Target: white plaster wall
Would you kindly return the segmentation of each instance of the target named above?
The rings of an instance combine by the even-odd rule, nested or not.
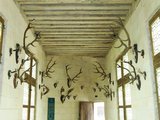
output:
[[[142,87],[140,91],[136,88],[136,85],[132,85],[131,90],[132,100],[133,116],[133,120],[158,120],[157,104],[156,95],[155,82],[153,70],[152,56],[151,45],[148,23],[151,18],[156,12],[160,7],[160,0],[141,0],[139,4],[136,8],[135,10],[130,17],[127,23],[126,22],[126,27],[131,37],[132,45],[137,42],[139,49],[144,49],[145,53],[145,55],[144,59],[140,57],[139,56],[139,61],[136,65],[134,62],[134,64],[138,70],[140,67],[140,69],[147,72],[147,79],[146,81],[142,79]],[[112,48],[109,53],[106,57],[106,62],[107,70],[112,72],[112,77],[115,81],[116,79],[116,73],[115,66],[117,57],[121,54],[122,48],[121,50],[113,48]],[[115,97],[114,101],[107,101],[106,114],[106,120],[118,120],[118,109],[117,97]],[[133,56],[131,50],[129,53],[129,60],[133,60]],[[115,91],[117,91],[117,85],[114,86]]]
[[[0,14],[5,20],[5,26],[4,35],[2,63],[0,65],[0,119],[3,120],[22,120],[22,111],[23,91],[23,85],[18,85],[17,89],[14,89],[13,87],[13,83],[12,78],[10,79],[8,79],[7,73],[9,69],[13,70],[19,66],[15,62],[15,57],[13,54],[10,58],[9,53],[9,48],[15,48],[15,44],[18,43],[22,45],[23,34],[25,29],[26,29],[27,25],[20,13],[19,10],[13,1],[14,0],[0,0]],[[37,47],[32,50],[35,55],[35,58],[38,59],[39,67],[40,70],[42,68],[44,63],[43,62],[45,58],[45,55],[41,48],[38,44],[35,44],[36,46]],[[29,31],[27,40],[31,42],[34,38],[31,32],[30,33]],[[23,58],[24,57],[23,52],[20,56],[20,58]]]
[[[100,63],[104,63],[104,58],[100,59],[90,57],[86,57],[60,56],[53,56],[53,60],[56,60],[56,64],[57,63],[54,67],[55,73],[52,74],[52,78],[51,79],[47,79],[47,77],[44,81],[45,83],[49,88],[50,90],[48,94],[42,98],[43,99],[39,101],[38,117],[37,120],[47,120],[47,101],[49,97],[54,97],[56,102],[55,103],[55,119],[58,120],[78,120],[79,116],[79,102],[82,101],[106,101],[106,98],[101,94],[97,93],[99,97],[95,98],[95,94],[93,91],[92,87],[95,86],[94,82],[96,81],[100,81],[100,79],[98,79],[98,75],[94,74],[93,64],[95,61],[99,61]],[[69,72],[71,76],[74,76],[79,70],[82,66],[82,72],[83,72],[80,76],[79,80],[73,85],[74,87],[73,95],[78,95],[77,99],[75,100],[74,101],[72,97],[69,101],[68,99],[62,104],[60,100],[60,90],[63,85],[66,90],[67,88],[66,84],[67,78],[65,70],[65,66],[68,64],[70,64],[72,68]],[[56,89],[55,87],[54,89],[53,84],[58,81],[60,81]],[[84,85],[84,89],[82,91],[80,88],[81,85]],[[48,56],[47,59],[49,61],[51,57],[52,56]],[[40,97],[40,95],[37,96]]]

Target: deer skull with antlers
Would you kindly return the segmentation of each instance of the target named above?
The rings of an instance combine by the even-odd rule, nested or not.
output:
[[[31,68],[30,67],[22,72],[20,71],[22,70],[25,63],[25,62],[29,61],[29,58],[28,58],[24,60],[23,58],[19,67],[19,68],[14,71],[9,70],[8,73],[9,78],[10,78],[12,73],[14,74],[13,82],[14,88],[17,88],[18,84],[18,79],[21,83],[22,84],[24,82],[26,82],[24,77],[25,73],[29,71]],[[33,67],[37,64],[35,64],[31,67]]]
[[[115,40],[119,40],[120,41],[120,45],[115,47],[115,48],[119,48],[123,46],[125,47],[125,51],[126,50],[133,48],[131,46],[131,40],[128,32],[127,29],[126,29],[124,24],[123,23],[122,19],[120,17],[118,21],[116,21],[116,24],[121,27],[122,31],[123,30],[127,37],[126,39],[122,39],[118,34],[119,33],[115,32],[114,28],[111,27],[111,32],[112,30],[113,34],[111,37]],[[128,42],[128,44],[124,43],[127,42]]]
[[[27,32],[34,27],[30,26],[33,24],[31,23],[30,22],[25,30],[23,38],[23,48],[26,54],[31,55],[32,54],[29,50],[29,46],[31,46],[35,47],[34,44],[34,43],[38,41],[38,39],[42,38],[40,36],[40,32],[36,32],[34,33],[35,35],[35,39],[31,42],[26,45]],[[34,21],[33,19],[32,21]]]
[[[46,67],[46,70],[45,71],[41,71],[39,72],[41,76],[41,83],[43,83],[43,79],[44,77],[53,78],[51,77],[51,73],[52,73],[56,72],[54,70],[50,70],[56,65],[56,61],[53,62],[53,58],[51,58],[48,63]]]
[[[108,80],[110,84],[114,85],[114,81],[111,80],[111,73],[108,73],[108,74],[105,71],[99,62],[96,62],[96,64],[94,64],[94,67],[95,67],[95,72],[93,72],[99,74],[102,79],[103,82],[105,79],[108,78]],[[97,65],[96,65],[97,64]]]
[[[45,71],[45,77],[48,77],[51,78],[51,73],[53,73],[56,72],[54,70],[51,70],[53,68],[53,66],[55,66],[56,65],[56,61],[53,62],[53,58],[50,59],[50,61],[48,63]],[[52,63],[53,62],[53,63]]]
[[[67,79],[67,85],[69,89],[72,85],[72,83],[76,83],[74,82],[78,81],[79,76],[82,72],[82,68],[80,68],[80,70],[75,76],[71,78],[68,72],[70,68],[71,69],[72,68],[68,66],[70,65],[66,65],[66,69]]]

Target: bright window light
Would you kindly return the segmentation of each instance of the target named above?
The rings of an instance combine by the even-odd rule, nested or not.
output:
[[[104,102],[97,102],[95,103],[94,104],[94,120],[105,120],[105,116],[104,107]]]

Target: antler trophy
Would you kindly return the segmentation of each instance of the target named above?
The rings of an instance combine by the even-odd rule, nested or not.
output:
[[[26,54],[31,55],[33,54],[29,51],[29,46],[31,46],[35,47],[34,44],[34,43],[38,41],[38,39],[42,38],[40,36],[40,32],[35,32],[35,39],[31,42],[26,45],[26,41],[27,35],[26,35],[29,30],[33,28],[31,25],[33,23],[29,23],[26,29],[25,30],[23,38],[23,48]],[[33,20],[32,19],[32,21],[33,21]]]
[[[140,76],[141,75],[137,74],[136,69],[133,64],[132,61],[133,60],[128,61],[124,61],[124,63],[128,64],[128,66],[129,64],[132,69],[132,71],[131,71],[127,68],[124,67],[117,64],[117,65],[119,68],[123,68],[124,70],[128,71],[128,77],[132,84],[136,81],[137,81],[137,84],[136,85],[139,90],[141,89],[141,81]],[[143,75],[144,77],[145,80],[146,78],[146,72],[144,71],[145,72],[141,72],[139,69],[139,73]]]
[[[61,102],[64,103],[67,97],[67,99],[71,99],[69,98],[73,95],[70,94],[73,92],[74,88],[70,88],[65,95],[64,91],[65,93],[65,88],[64,90],[63,85],[60,91],[61,96],[60,97]],[[76,97],[74,96],[72,97],[74,98]]]
[[[18,84],[18,80],[20,80],[21,84],[24,82],[27,82],[24,76],[26,72],[28,72],[31,68],[30,67],[24,71],[22,73],[21,70],[22,70],[25,63],[26,62],[30,60],[28,57],[27,59],[23,60],[25,59],[22,59],[21,63],[18,69],[14,71],[9,70],[8,73],[8,77],[10,78],[12,73],[13,74],[14,74],[13,82],[14,88],[17,88]],[[35,64],[31,67],[33,67],[37,64]]]
[[[120,45],[115,47],[115,48],[119,48],[123,46],[124,46],[126,51],[127,51],[132,48],[131,45],[131,40],[128,32],[127,29],[126,29],[124,24],[123,23],[122,19],[120,17],[119,20],[115,22],[121,27],[122,31],[123,30],[127,37],[126,39],[122,39],[117,32],[115,32],[114,28],[111,27],[111,32],[112,30],[113,34],[111,37],[115,40],[119,40],[120,41]],[[126,44],[127,41],[128,44]]]
[[[79,76],[82,72],[82,68],[80,68],[80,70],[72,79],[69,74],[68,72],[70,68],[71,69],[72,68],[68,66],[70,65],[66,65],[66,69],[67,79],[67,84],[68,88],[70,88],[73,82],[74,84],[77,80],[78,81]]]
[[[109,73],[107,74],[99,62],[96,62],[96,64],[94,64],[94,67],[95,67],[95,72],[94,73],[100,74],[100,77],[101,77],[102,81],[104,81],[107,77],[110,84],[114,85],[114,81],[111,80],[111,73]],[[97,64],[97,65],[96,65]]]
[[[53,61],[53,58],[51,58],[48,63],[46,67],[45,71],[40,71],[41,77],[41,83],[43,83],[44,76],[45,77],[52,78],[51,76],[52,75],[50,74],[55,72],[55,70],[50,70],[56,65],[56,61]]]

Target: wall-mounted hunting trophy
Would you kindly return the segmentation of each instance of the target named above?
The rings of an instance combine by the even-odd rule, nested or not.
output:
[[[111,100],[112,101],[113,97],[115,97],[115,92],[109,87],[109,85],[103,85],[103,87],[99,85],[97,82],[95,84],[97,89],[99,90],[99,92],[103,92],[103,94],[106,98],[110,98]],[[96,91],[96,90],[93,90]],[[95,89],[95,88],[94,88]]]
[[[99,76],[103,82],[107,77],[107,79],[109,83],[110,84],[114,85],[114,81],[112,81],[111,77],[111,73],[109,73],[107,74],[104,69],[99,62],[95,62],[97,63],[92,65],[94,65],[95,72],[94,73],[101,75]]]
[[[29,67],[28,69],[24,70],[23,69],[25,62],[29,61],[30,60],[28,57],[27,59],[23,60],[25,59],[22,59],[21,63],[19,67],[19,68],[14,71],[9,70],[8,73],[8,77],[10,80],[11,74],[14,74],[13,82],[14,88],[17,88],[18,84],[18,79],[22,85],[23,82],[27,82],[25,77],[25,73],[26,73],[32,68]],[[35,64],[31,67],[33,67],[37,64]]]
[[[35,37],[35,39],[29,43],[28,44],[26,43],[27,33],[29,30],[33,28],[32,26],[32,22],[31,24],[30,22],[25,30],[23,38],[23,48],[26,54],[29,55],[33,55],[33,54],[29,49],[30,46],[35,47],[34,44],[35,42],[39,42],[38,41],[41,37],[40,36],[40,32],[36,32],[34,33]],[[33,19],[31,22],[34,21]]]
[[[128,61],[124,61],[124,63],[128,64],[132,69],[133,70],[128,70],[130,69],[123,67],[125,66],[121,66],[117,64],[117,67],[122,68],[128,72],[128,78],[131,82],[129,83],[133,84],[136,80],[137,81],[136,85],[139,91],[141,88],[141,83],[140,74],[143,75],[144,79],[146,79],[146,75],[147,75],[145,71],[143,72],[142,73],[139,69],[139,75],[136,70],[136,69],[133,64],[132,61],[132,60]]]
[[[131,45],[131,40],[128,32],[127,29],[126,29],[124,24],[123,23],[122,19],[120,18],[119,17],[118,21],[114,21],[116,22],[116,25],[120,26],[120,27],[124,32],[126,36],[126,39],[121,38],[119,34],[118,35],[118,31],[117,33],[116,31],[112,26],[111,29],[112,33],[113,31],[113,35],[111,36],[113,39],[114,40],[118,40],[120,43],[120,45],[115,47],[116,48],[121,48],[123,45],[125,47],[125,51],[127,51],[132,48]]]
[[[72,85],[74,83],[77,81],[78,81],[79,75],[82,74],[82,69],[81,67],[79,71],[74,77],[70,77],[69,72],[69,70],[72,68],[68,65],[66,65],[65,68],[66,68],[67,80],[67,85],[69,89]]]
[[[45,71],[40,71],[39,73],[41,76],[41,83],[43,83],[45,77],[52,78],[51,75],[52,74],[56,71],[51,69],[56,65],[56,61],[53,61],[53,58],[51,58],[48,63],[46,67]]]

